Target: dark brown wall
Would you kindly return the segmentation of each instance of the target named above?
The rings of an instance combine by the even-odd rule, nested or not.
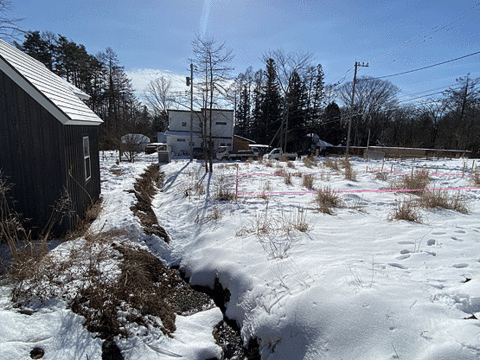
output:
[[[55,204],[61,196],[64,189],[68,190],[75,204],[76,213],[81,216],[86,203],[98,196],[100,192],[100,186],[98,164],[98,128],[88,126],[64,126],[8,77],[0,71],[0,168],[9,182],[15,184],[10,194],[15,201],[15,210],[32,219],[30,224],[34,226],[43,227],[50,217]],[[82,134],[88,134],[90,139],[92,166],[92,178],[89,184],[84,182]],[[70,220],[65,222],[58,228],[59,232],[72,228],[74,216]],[[81,164],[81,174],[78,172]]]
[[[66,170],[66,179],[67,189],[74,203],[76,215],[82,219],[85,208],[98,198],[100,191],[99,156],[98,139],[98,126],[65,126],[65,148]],[[83,151],[83,137],[88,135],[90,143],[91,169],[91,178],[86,182],[85,175]],[[70,219],[71,227],[76,219]]]

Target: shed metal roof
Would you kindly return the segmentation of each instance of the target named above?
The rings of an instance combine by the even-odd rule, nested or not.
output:
[[[55,117],[64,125],[100,125],[102,121],[81,99],[80,93],[83,93],[79,90],[73,91],[73,85],[66,84],[64,80],[52,72],[43,64],[23,52],[0,39],[0,69]]]

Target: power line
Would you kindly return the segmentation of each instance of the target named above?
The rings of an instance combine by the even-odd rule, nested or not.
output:
[[[396,48],[400,48],[398,50],[402,50],[410,46],[416,46],[424,43],[429,40],[433,39],[435,33],[437,33],[443,30],[447,32],[455,28],[452,25],[459,21],[464,19],[470,15],[475,11],[480,10],[480,1],[477,4],[473,6],[459,14],[451,18],[453,20],[447,23],[443,22],[444,25],[440,24],[433,27],[427,31],[423,33],[418,34],[412,38],[403,42],[390,51],[382,53],[375,58],[369,61],[371,62],[375,62],[385,57],[392,56],[397,50]]]
[[[435,64],[407,71],[388,75],[383,76],[374,78],[372,78],[372,80],[377,79],[381,79],[391,77],[408,74],[411,73],[431,68],[449,63],[463,59],[472,56],[479,54],[480,54],[480,51],[477,51],[477,52],[466,55],[453,59],[452,59]]]

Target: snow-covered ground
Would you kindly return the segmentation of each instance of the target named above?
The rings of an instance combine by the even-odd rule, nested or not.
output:
[[[194,284],[213,286],[216,278],[230,293],[226,314],[240,325],[244,341],[257,338],[263,359],[479,359],[480,353],[480,278],[480,190],[472,189],[470,175],[472,160],[372,161],[354,158],[351,162],[357,174],[357,181],[345,180],[342,173],[323,166],[323,159],[310,169],[303,162],[275,163],[271,168],[265,163],[216,163],[213,175],[205,174],[201,162],[178,160],[160,166],[166,180],[152,204],[160,225],[166,229],[172,240],[168,245],[155,236],[147,236],[129,208],[135,201],[134,195],[125,191],[132,189],[134,180],[156,156],[141,156],[140,162],[116,164],[113,156],[102,156],[102,181],[103,211],[92,227],[93,232],[128,228],[132,241],[148,248],[168,265],[179,265]],[[43,305],[31,316],[18,313],[8,301],[8,286],[2,286],[0,297],[0,359],[28,359],[29,351],[35,346],[46,348],[46,359],[101,359],[101,342],[83,328],[81,318],[67,309],[62,301],[53,301]],[[185,359],[207,359],[220,354],[220,349],[214,342],[211,329],[222,317],[217,308],[188,317],[177,316],[177,330],[171,340],[160,333],[140,333],[130,339],[117,341],[126,359],[167,359],[180,356]],[[389,188],[389,182],[411,173],[412,168],[429,170],[432,188],[449,188],[450,193],[460,193],[468,208],[468,214],[447,210],[419,210],[423,223],[389,220],[397,204],[412,195],[382,191]],[[308,173],[315,177],[314,188],[328,187],[339,192],[344,204],[329,215],[317,211],[312,191],[302,186],[302,175]],[[237,201],[220,201],[216,198],[220,190],[239,193]],[[391,172],[388,181],[377,179],[373,170],[379,170]],[[292,184],[286,184],[283,176],[274,176],[274,172],[298,174],[291,177]],[[308,232],[295,230],[295,225],[308,224]],[[109,170],[122,170],[118,176]]]

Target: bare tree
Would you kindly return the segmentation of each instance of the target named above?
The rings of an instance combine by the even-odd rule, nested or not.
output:
[[[171,80],[162,75],[159,76],[159,77],[149,82],[149,83],[144,91],[144,97],[147,103],[155,115],[161,115],[166,114],[167,110],[174,104],[174,100],[172,91],[171,86],[172,85]]]
[[[204,153],[206,164],[206,171],[213,172],[213,155],[212,124],[213,110],[218,107],[222,99],[226,99],[227,95],[227,90],[231,72],[234,70],[230,64],[234,57],[233,50],[226,48],[225,42],[219,44],[214,38],[204,37],[198,34],[192,42],[194,57],[193,61],[197,81],[195,85],[202,95],[201,106],[203,110],[202,132]]]
[[[367,138],[368,130],[372,130],[372,134],[379,137],[383,131],[391,109],[396,107],[397,103],[397,94],[401,90],[389,81],[367,77],[361,77],[356,80],[355,100],[353,112],[354,116],[352,125],[354,130],[354,144],[363,143]],[[349,108],[352,96],[352,82],[348,82],[338,88],[337,94],[341,101]]]
[[[24,32],[19,28],[18,23],[24,19],[22,18],[12,18],[8,16],[8,12],[12,9],[12,2],[9,0],[0,0],[0,38],[6,40],[14,40],[18,35]]]
[[[269,59],[273,59],[276,65],[276,70],[279,81],[280,89],[284,96],[290,91],[289,86],[291,83],[291,79],[294,74],[296,74],[302,78],[306,76],[305,75],[312,66],[314,56],[310,53],[286,53],[282,50],[277,50],[273,51],[269,51],[263,55],[263,60],[266,64]]]

